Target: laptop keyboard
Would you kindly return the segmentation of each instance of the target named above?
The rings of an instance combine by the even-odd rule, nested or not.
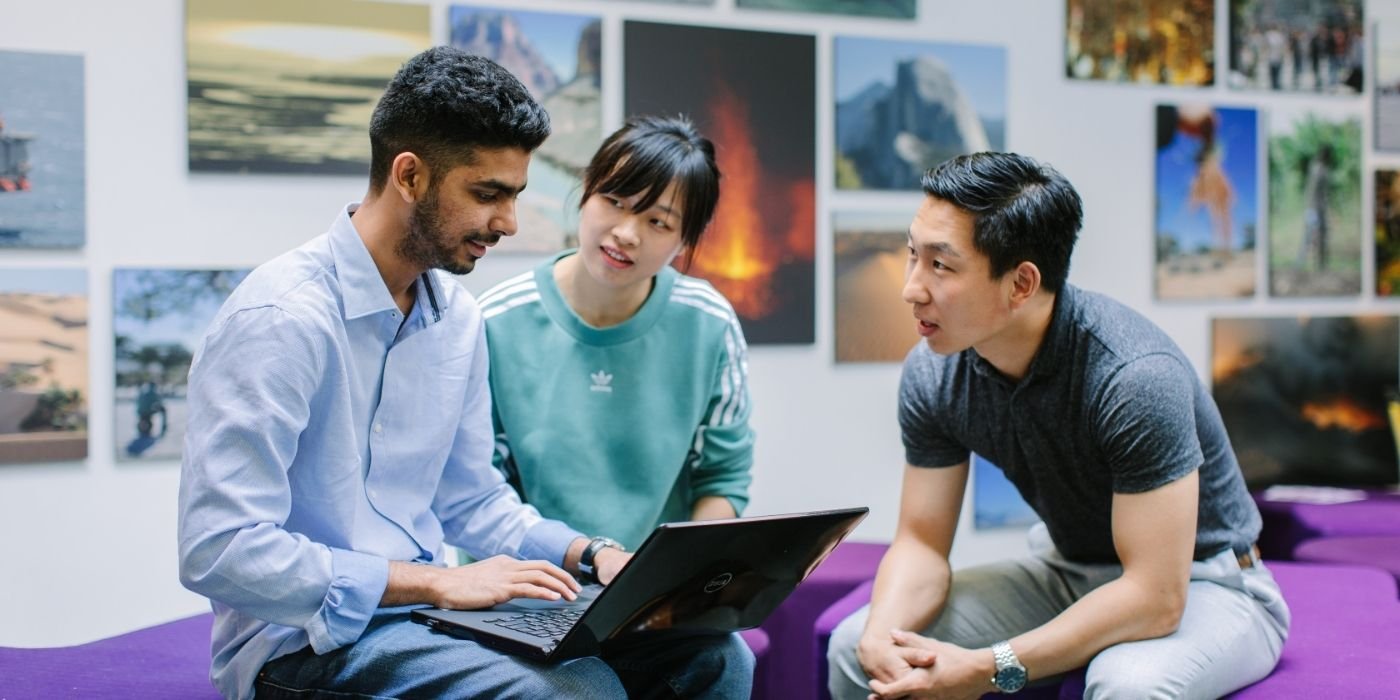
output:
[[[512,615],[500,618],[487,619],[483,621],[510,630],[545,639],[560,639],[575,625],[586,609],[570,608]]]

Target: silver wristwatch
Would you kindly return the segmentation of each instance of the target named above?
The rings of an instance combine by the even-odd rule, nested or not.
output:
[[[992,645],[991,649],[994,655],[996,671],[991,681],[998,691],[1005,693],[1014,693],[1021,690],[1027,684],[1027,673],[1025,667],[1021,664],[1007,641],[1003,641]]]
[[[626,552],[625,547],[615,540],[601,536],[591,538],[581,555],[578,567],[586,581],[599,583],[594,560],[597,553],[607,546]]]

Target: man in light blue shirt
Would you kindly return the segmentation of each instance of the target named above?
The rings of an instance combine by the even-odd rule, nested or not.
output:
[[[212,599],[215,617],[211,679],[225,697],[306,697],[305,692],[394,697],[617,697],[659,689],[694,696],[728,697],[749,691],[753,657],[734,636],[701,638],[660,648],[641,646],[549,666],[500,654],[471,641],[437,633],[408,619],[412,607],[478,608],[514,598],[572,599],[580,586],[572,577],[587,546],[595,573],[606,584],[629,556],[614,547],[590,547],[587,537],[523,504],[490,463],[493,440],[483,322],[475,301],[446,274],[467,274],[493,243],[516,230],[515,200],[525,185],[529,156],[549,134],[548,117],[515,78],[492,62],[439,46],[409,60],[390,83],[371,120],[371,186],[363,202],[341,211],[326,234],[258,268],[240,285],[215,318],[192,366],[179,510],[180,576],[185,586]],[[460,545],[480,561],[463,567],[443,567],[444,544]]]

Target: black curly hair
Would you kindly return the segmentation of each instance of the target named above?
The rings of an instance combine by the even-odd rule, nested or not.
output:
[[[474,149],[516,147],[532,152],[551,134],[548,114],[532,97],[520,81],[495,62],[449,46],[435,46],[409,59],[394,76],[373,112],[369,131],[371,144],[370,191],[378,193],[387,184],[393,160],[404,151],[419,155],[432,171],[472,163]]]

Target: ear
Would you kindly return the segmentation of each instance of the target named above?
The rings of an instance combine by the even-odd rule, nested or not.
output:
[[[1040,291],[1042,282],[1041,274],[1037,266],[1031,261],[1021,261],[1011,273],[1011,286],[1010,305],[1013,310],[1019,308],[1030,300]]]
[[[411,152],[406,151],[398,154],[391,164],[389,179],[390,186],[394,189],[405,203],[415,203],[428,191],[431,177],[426,164],[420,157]]]

